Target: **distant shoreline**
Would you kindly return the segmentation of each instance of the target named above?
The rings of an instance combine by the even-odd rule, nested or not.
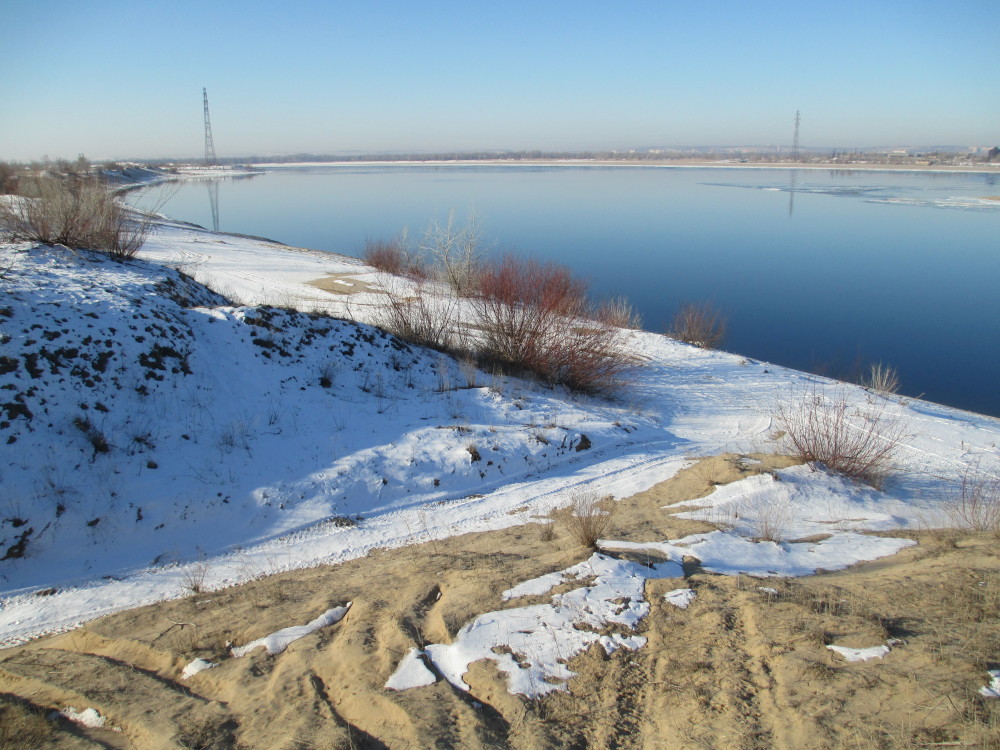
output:
[[[954,165],[918,164],[810,162],[753,162],[723,161],[710,159],[620,160],[594,159],[456,159],[452,160],[384,160],[350,161],[282,162],[253,162],[251,167],[265,169],[284,169],[318,167],[424,166],[497,166],[520,167],[614,167],[753,169],[776,169],[913,172],[939,172],[1000,174],[1000,163],[971,166]]]

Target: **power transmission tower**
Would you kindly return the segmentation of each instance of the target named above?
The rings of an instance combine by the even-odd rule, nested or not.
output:
[[[205,162],[206,166],[214,166],[218,164],[217,160],[212,133],[209,111],[209,106],[207,94],[207,89],[203,88],[204,112],[205,140]]]
[[[799,148],[800,118],[800,111],[796,111],[794,126],[793,144],[792,148],[794,161],[798,161],[800,157]],[[206,104],[206,123],[207,121],[207,102]]]

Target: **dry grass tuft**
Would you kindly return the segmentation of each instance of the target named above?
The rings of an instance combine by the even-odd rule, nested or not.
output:
[[[885,396],[897,393],[900,383],[896,369],[880,362],[871,365],[868,375],[862,377],[861,382],[862,387],[877,394]]]
[[[205,581],[208,570],[208,564],[203,562],[198,562],[187,566],[182,573],[182,580],[184,588],[192,594],[198,594],[202,593],[206,590]]]
[[[606,502],[613,502],[613,497],[598,498],[592,495],[579,495],[574,498],[571,511],[566,520],[567,529],[571,537],[581,546],[596,550],[598,540],[606,536],[612,524],[614,514],[613,505],[608,504],[608,510],[601,509],[601,505]]]
[[[793,520],[793,513],[789,504],[781,502],[769,502],[759,504],[753,508],[750,525],[752,540],[757,542],[766,541],[781,543],[787,538],[787,531]]]
[[[996,536],[1000,536],[1000,476],[983,471],[978,463],[966,468],[959,481],[954,497],[950,499],[946,508],[946,512],[952,525],[956,528],[991,533]]]
[[[717,348],[721,344],[725,337],[727,326],[727,316],[709,302],[697,303],[683,303],[674,317],[668,335],[673,338],[702,348],[711,349]]]
[[[641,330],[643,325],[642,317],[625,297],[616,297],[602,303],[596,310],[596,320],[609,326],[634,330]]]
[[[0,695],[0,750],[32,750],[46,746],[51,737],[52,727],[45,718],[41,710],[27,705],[6,695]]]

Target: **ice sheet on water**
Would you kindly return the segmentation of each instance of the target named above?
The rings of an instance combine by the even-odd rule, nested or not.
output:
[[[793,183],[790,179],[782,183],[759,184],[717,183],[701,183],[708,186],[740,188],[752,190],[773,191],[835,196],[840,197],[854,197],[865,196],[885,191],[887,187],[875,186],[843,185],[838,186],[830,185],[816,185]]]
[[[947,209],[954,209],[974,211],[1000,211],[1000,201],[981,198],[962,196],[937,198],[899,197],[871,198],[866,202],[911,206]]]

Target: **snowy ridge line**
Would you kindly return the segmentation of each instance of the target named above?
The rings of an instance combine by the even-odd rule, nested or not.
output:
[[[526,470],[504,476],[508,480],[479,485],[488,491],[477,493],[481,497],[473,497],[463,492],[434,494],[424,501],[413,495],[410,507],[379,511],[375,509],[362,522],[368,526],[393,524],[400,515],[427,510],[431,506],[446,506],[450,510],[471,507],[513,492],[522,493],[536,486],[558,481],[572,481],[570,476],[545,476],[557,473],[566,466],[585,462],[584,457],[577,455],[568,457],[564,461],[543,470]],[[531,493],[531,498],[543,498],[574,490],[584,485],[613,483],[615,477],[630,471],[646,472],[678,459],[676,440],[641,440],[626,445],[586,451],[592,455],[602,455],[604,461],[587,466],[590,470],[601,471],[605,465],[629,459],[635,462],[618,468],[613,467],[593,478],[583,478],[571,484]],[[333,515],[324,519],[306,524],[299,528],[267,539],[259,539],[258,544],[294,537],[300,539],[308,536],[308,531],[338,517]],[[633,448],[653,449],[658,445],[664,446],[661,453],[651,455],[649,449],[637,454]],[[509,509],[499,508],[493,513],[504,516]],[[350,531],[352,527],[344,527],[339,531]]]
[[[635,473],[633,481],[676,462],[678,471],[688,461],[675,454],[664,453],[659,456],[643,457],[623,453],[609,459],[607,463],[636,459],[622,466],[609,468],[594,477],[585,477],[574,480],[563,477],[545,477],[527,482],[506,484],[480,498],[463,497],[458,500],[440,504],[451,512],[466,510],[473,514],[457,521],[451,519],[447,528],[441,528],[441,535],[428,537],[428,529],[416,526],[421,515],[440,503],[435,501],[417,506],[366,517],[357,527],[332,528],[327,524],[310,524],[294,532],[277,536],[258,545],[296,546],[303,542],[333,536],[357,535],[367,537],[380,528],[398,529],[406,527],[406,519],[413,520],[416,531],[392,537],[376,537],[360,547],[350,546],[347,552],[335,553],[321,559],[324,563],[343,562],[363,556],[372,548],[399,548],[431,539],[439,540],[460,533],[480,530],[484,521],[503,520],[505,526],[524,523],[524,516],[535,515],[541,521],[544,515],[553,509],[569,505],[569,497],[564,503],[541,506],[512,516],[511,510],[528,502],[535,502],[585,489],[615,486],[616,479],[627,473]],[[647,478],[650,486],[670,477],[665,474]],[[506,504],[497,507],[493,501],[511,496]],[[589,468],[599,471],[605,467],[599,464]],[[569,481],[550,488],[543,485]],[[475,512],[485,505],[486,513]]]

